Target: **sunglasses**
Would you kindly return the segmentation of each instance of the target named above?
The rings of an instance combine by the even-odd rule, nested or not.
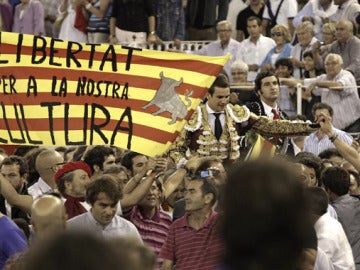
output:
[[[279,37],[283,35],[281,32],[275,32],[270,34],[272,35],[270,36],[275,37],[275,36]]]

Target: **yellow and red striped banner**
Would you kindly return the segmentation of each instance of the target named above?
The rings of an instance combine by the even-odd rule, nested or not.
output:
[[[51,146],[70,145],[113,145],[139,152],[152,156],[165,152],[200,102],[230,56],[209,57],[131,48],[107,44],[87,44],[22,34],[2,32],[0,38],[0,144],[30,144]]]

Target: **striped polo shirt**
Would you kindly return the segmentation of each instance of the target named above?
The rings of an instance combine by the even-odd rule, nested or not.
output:
[[[128,211],[124,212],[124,217],[126,218],[134,224],[138,230],[141,237],[144,242],[153,249],[157,257],[159,253],[168,233],[169,228],[172,222],[171,217],[167,214],[157,209],[155,215],[150,219],[144,216],[141,212],[138,206],[135,206]],[[163,260],[158,260],[157,260],[159,264]]]
[[[220,236],[219,227],[220,215],[213,211],[202,227],[198,231],[189,226],[187,222],[188,213],[183,217],[175,221],[170,227],[167,238],[161,250],[159,257],[165,259],[173,261],[174,265],[176,265],[176,269],[187,270],[212,270],[218,267],[224,251],[224,246]]]

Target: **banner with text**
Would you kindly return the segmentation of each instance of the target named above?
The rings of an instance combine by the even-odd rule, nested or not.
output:
[[[165,152],[183,127],[230,56],[216,57],[208,57],[125,47],[119,45],[78,43],[43,37],[2,32],[0,38],[0,144],[24,144],[49,146],[74,145],[113,145],[153,156]]]

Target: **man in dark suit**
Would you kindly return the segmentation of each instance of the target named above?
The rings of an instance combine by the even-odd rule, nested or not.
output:
[[[279,108],[277,101],[280,95],[280,84],[278,76],[275,73],[266,71],[258,74],[255,80],[255,91],[258,96],[258,101],[250,102],[246,104],[250,111],[255,114],[259,116],[266,116],[274,120],[283,120],[288,119],[287,114]],[[274,136],[270,137],[266,137],[270,142],[279,147],[281,147],[288,143],[288,139],[285,137]]]

